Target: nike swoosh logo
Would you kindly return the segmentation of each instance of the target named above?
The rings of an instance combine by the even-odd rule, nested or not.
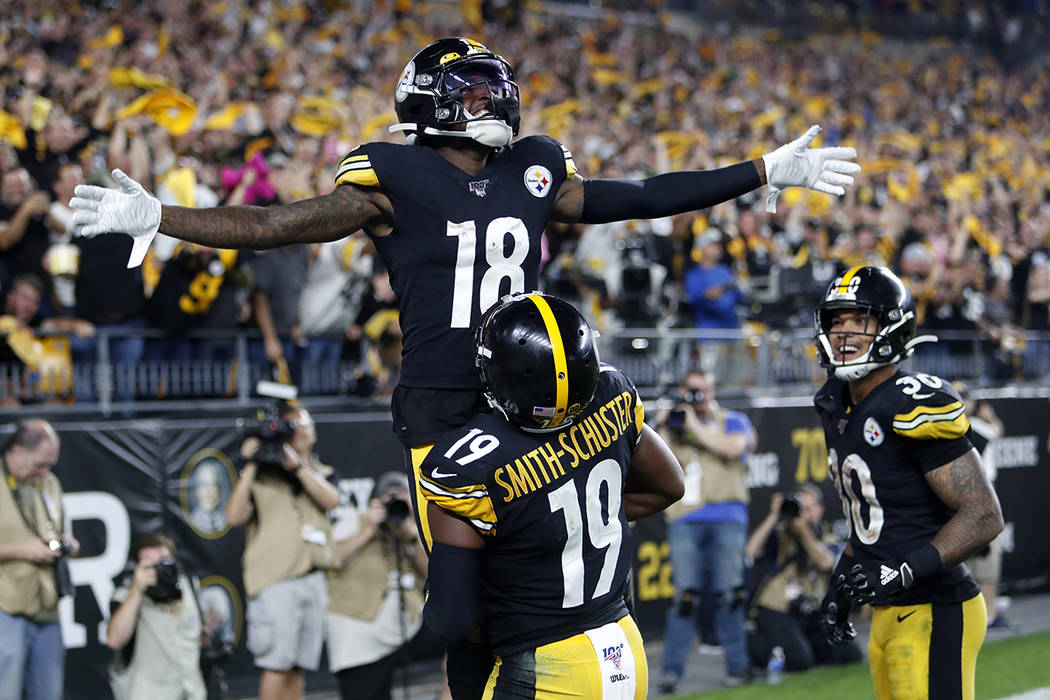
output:
[[[902,622],[907,618],[916,612],[916,610],[913,610],[908,613],[904,615],[903,616],[899,614],[897,615],[897,619],[898,623]]]
[[[431,471],[430,475],[435,478],[441,479],[442,478],[446,478],[456,476],[456,473],[451,473],[441,472],[438,467],[434,467]]]

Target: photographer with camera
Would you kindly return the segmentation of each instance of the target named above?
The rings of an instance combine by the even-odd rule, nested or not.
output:
[[[409,481],[402,471],[389,471],[377,480],[365,513],[350,508],[333,525],[338,570],[328,571],[329,602],[328,609],[328,656],[331,671],[336,675],[342,699],[389,700],[395,670],[418,655],[430,644],[436,652],[440,647],[422,624],[423,585],[427,575],[428,559],[419,537],[410,502]]]
[[[7,488],[0,488],[0,698],[49,700],[60,697],[63,693],[65,650],[60,630],[58,607],[59,599],[74,592],[67,559],[79,555],[79,543],[64,528],[61,484],[52,471],[59,455],[59,439],[52,426],[41,418],[19,420],[13,432],[3,445],[0,465]]]
[[[776,493],[772,495],[769,513],[748,538],[746,555],[755,561],[753,573],[758,579],[752,599],[750,615],[756,625],[748,641],[753,664],[764,667],[773,649],[779,647],[783,650],[786,671],[801,671],[820,663],[847,663],[860,660],[861,652],[855,642],[833,646],[827,642],[821,627],[820,604],[825,594],[828,575],[844,545],[823,529],[824,504],[821,490],[813,484],[802,484],[797,493]]]
[[[252,424],[240,450],[241,474],[226,504],[227,519],[231,526],[247,525],[242,575],[247,596],[247,646],[261,672],[259,699],[276,700],[302,698],[305,688],[304,670],[316,670],[320,663],[327,592],[323,570],[332,567],[334,558],[327,512],[340,504],[339,491],[326,478],[333,470],[319,462],[313,451],[317,438],[312,417],[303,406],[284,403],[274,406],[269,415],[257,424]]]
[[[206,646],[194,582],[184,573],[175,557],[175,545],[171,538],[159,532],[144,534],[136,541],[129,566],[118,579],[111,603],[112,612],[107,629],[107,646],[116,652],[110,671],[110,682],[115,700],[146,698],[153,700],[203,700],[207,695],[201,669],[202,646]]]
[[[738,685],[752,680],[747,650],[744,611],[741,598],[744,582],[744,549],[747,533],[749,495],[745,457],[757,442],[753,428],[746,414],[721,408],[715,400],[715,380],[712,374],[693,370],[686,375],[673,408],[657,413],[656,427],[684,469],[685,493],[681,500],[667,508],[668,534],[675,598],[668,614],[659,691],[672,693],[684,672],[685,661],[693,642],[701,591],[709,589],[716,600],[714,618],[716,633],[726,658],[726,685]]]

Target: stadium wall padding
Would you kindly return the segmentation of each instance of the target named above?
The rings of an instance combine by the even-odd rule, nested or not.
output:
[[[77,594],[62,601],[59,612],[67,648],[67,698],[103,698],[109,695],[105,671],[112,655],[103,642],[114,578],[124,569],[133,537],[160,528],[175,537],[179,558],[201,581],[205,619],[220,625],[221,633],[236,646],[225,672],[233,691],[254,692],[257,674],[244,647],[244,594],[239,570],[244,529],[225,526],[221,515],[207,513],[209,485],[218,487],[219,512],[232,487],[235,467],[227,455],[235,454],[241,439],[236,426],[239,414],[230,412],[187,417],[177,416],[142,419],[86,419],[79,415],[50,419],[61,437],[61,455],[55,470],[64,485],[67,523],[82,545],[81,557],[71,563]],[[1016,593],[1050,588],[1050,550],[1043,539],[1042,495],[1050,492],[1048,399],[1014,398],[991,400],[1006,427],[1006,436],[993,446],[998,466],[997,488],[1008,527],[1004,533],[1003,592]],[[745,408],[758,433],[758,449],[749,457],[752,525],[764,518],[771,494],[808,481],[821,485],[829,519],[839,533],[845,526],[840,505],[827,478],[826,450],[815,414],[807,405],[778,406],[767,400],[762,407]],[[375,477],[385,471],[402,469],[404,460],[387,413],[316,413],[320,460],[333,466],[349,508],[365,508]],[[663,520],[658,515],[635,524],[634,592],[637,616],[645,637],[659,637],[672,591]],[[330,682],[324,668],[307,681],[312,688]],[[4,436],[14,427],[9,423],[0,429]]]

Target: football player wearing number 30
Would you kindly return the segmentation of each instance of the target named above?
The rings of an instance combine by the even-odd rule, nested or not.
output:
[[[920,342],[936,339],[929,336],[915,337],[916,321],[913,299],[902,281],[885,267],[853,267],[834,280],[817,308],[815,319],[818,354],[830,377],[814,398],[824,431],[833,479],[851,530],[849,542],[834,571],[823,606],[825,632],[832,643],[853,639],[854,631],[848,619],[852,604],[872,604],[874,612],[868,646],[871,672],[877,699],[974,698],[976,659],[986,630],[986,612],[980,589],[961,562],[989,543],[1004,528],[999,503],[968,437],[970,427],[960,397],[947,381],[924,373],[904,373],[899,366]]]
[[[615,367],[599,364],[592,331],[574,307],[557,297],[535,293],[503,298],[482,317],[477,331],[476,354],[484,391],[495,412],[483,414],[440,437],[422,465],[421,476],[434,542],[429,568],[429,594],[423,617],[434,630],[454,642],[470,634],[479,618],[497,660],[482,693],[483,698],[580,698],[636,700],[647,696],[648,672],[640,635],[623,599],[633,551],[628,521],[655,514],[683,496],[682,468],[660,436],[644,423],[644,409],[631,381]]]

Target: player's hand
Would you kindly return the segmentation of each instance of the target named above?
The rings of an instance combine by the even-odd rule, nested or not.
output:
[[[849,620],[851,605],[850,592],[845,580],[845,575],[839,574],[833,578],[827,594],[821,604],[821,626],[826,639],[831,644],[846,644],[855,639],[856,633],[855,627]]]
[[[158,231],[161,219],[161,204],[159,200],[147,192],[142,186],[119,169],[114,169],[111,174],[120,186],[120,190],[88,185],[77,185],[69,205],[74,211],[73,222],[81,226],[80,235],[91,237],[105,233],[125,233],[133,238],[133,247],[127,267],[132,268],[141,264],[152,240]]]
[[[845,186],[851,186],[854,181],[852,175],[861,171],[861,165],[849,161],[857,157],[855,149],[851,147],[808,148],[810,144],[822,128],[814,124],[801,137],[762,156],[765,166],[768,189],[766,208],[767,212],[775,212],[776,200],[782,188],[793,186],[806,187],[830,194],[845,195]]]
[[[855,563],[845,576],[845,584],[849,589],[851,599],[858,604],[868,604],[877,599],[884,599],[892,594],[911,586],[915,579],[911,566],[906,562],[896,563],[873,561]]]

